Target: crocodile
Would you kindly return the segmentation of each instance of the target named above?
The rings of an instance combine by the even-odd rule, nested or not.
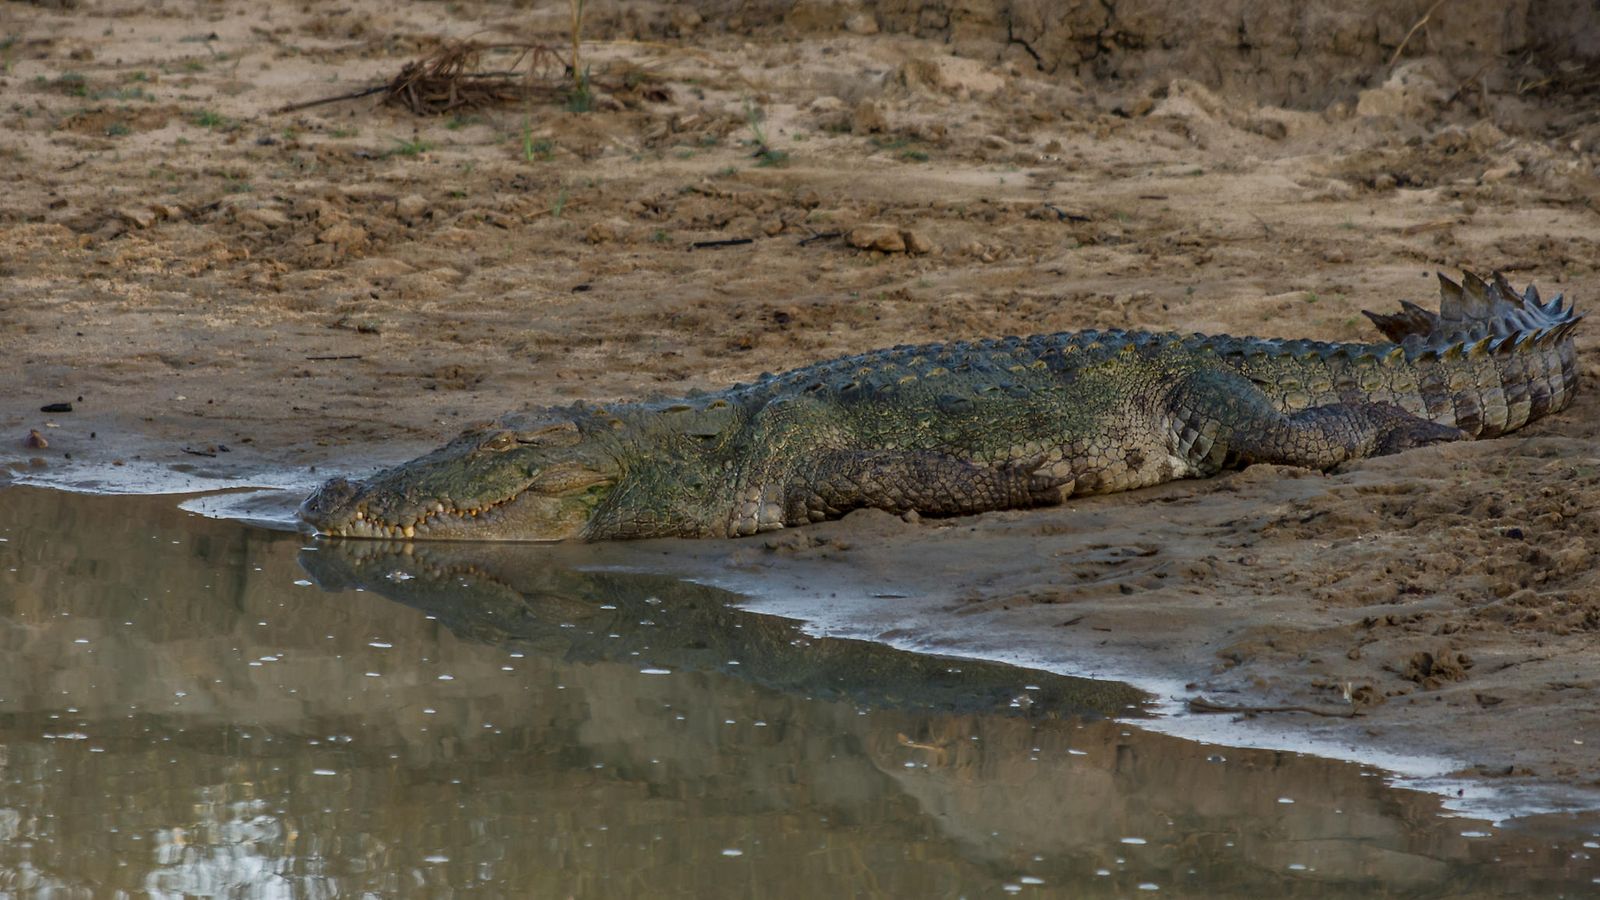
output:
[[[1346,343],[1111,330],[899,346],[813,365],[713,392],[675,399],[535,409],[473,427],[440,449],[357,482],[335,477],[304,501],[300,517],[321,535],[356,538],[536,541],[745,536],[830,519],[862,507],[932,517],[1058,504],[1067,497],[1132,489],[1264,462],[1326,470],[1348,461],[1459,439],[1496,437],[1567,406],[1578,386],[1573,330],[1583,317],[1560,296],[1544,302],[1532,285],[1519,295],[1498,272],[1487,280],[1467,272],[1458,283],[1441,274],[1438,313],[1404,301],[1398,313],[1366,313],[1387,341]]]

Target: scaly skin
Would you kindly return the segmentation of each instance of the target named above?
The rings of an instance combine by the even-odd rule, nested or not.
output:
[[[1503,434],[1568,405],[1577,382],[1571,331],[1581,318],[1557,299],[1542,304],[1533,288],[1519,298],[1497,274],[1491,284],[1468,274],[1461,286],[1441,277],[1443,300],[1437,316],[1407,303],[1397,315],[1368,315],[1395,343],[1348,344],[1121,332],[1078,332],[978,342],[897,347],[824,363],[686,400],[552,409],[513,415],[468,431],[437,451],[356,484],[335,478],[306,500],[301,516],[319,532],[340,537],[533,540],[740,536],[828,519],[862,507],[943,516],[1058,503],[1067,496],[1131,489],[1261,461],[1318,468],[1443,441]]]

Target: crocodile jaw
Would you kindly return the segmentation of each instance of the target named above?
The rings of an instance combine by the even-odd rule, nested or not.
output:
[[[300,516],[319,534],[330,537],[367,539],[555,541],[581,537],[593,511],[611,485],[603,480],[572,493],[543,494],[528,486],[499,501],[481,501],[461,506],[445,499],[407,503],[400,506],[387,501],[383,490],[337,477],[320,488],[300,506]]]
[[[544,415],[532,421],[516,416],[468,430],[450,444],[422,457],[384,470],[359,483],[338,477],[327,482],[302,503],[299,516],[321,535],[344,538],[530,541],[550,541],[580,537],[593,514],[622,476],[621,468],[600,441],[586,438],[569,418]]]

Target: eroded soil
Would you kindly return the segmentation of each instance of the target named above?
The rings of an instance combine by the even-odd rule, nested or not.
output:
[[[95,472],[147,465],[236,476],[357,470],[411,456],[473,421],[526,405],[682,393],[884,345],[1092,327],[1128,327],[1350,339],[1370,336],[1359,310],[1434,299],[1434,270],[1499,268],[1588,307],[1600,301],[1600,135],[1581,66],[1459,83],[1425,58],[1355,75],[1339,100],[1293,110],[1212,91],[1174,71],[1116,82],[1079,82],[1015,47],[958,57],[941,38],[879,32],[875,21],[718,23],[687,13],[642,26],[623,11],[592,23],[584,53],[595,79],[628,88],[598,92],[588,112],[545,101],[422,118],[367,98],[277,114],[277,107],[379,83],[446,38],[561,42],[560,15],[486,3],[272,6],[234,3],[92,4],[60,11],[9,3],[0,90],[0,344],[7,362],[0,401],[0,461],[21,472]],[[1599,593],[1600,485],[1594,337],[1579,333],[1585,391],[1571,409],[1507,439],[1421,450],[1324,475],[1270,467],[1036,512],[912,524],[875,515],[729,547],[732,566],[842,559],[876,575],[895,565],[934,607],[908,626],[883,599],[853,614],[959,645],[958,635],[1175,678],[1224,706],[1299,706],[1353,719],[1287,712],[1355,744],[1444,755],[1479,774],[1600,783]]]

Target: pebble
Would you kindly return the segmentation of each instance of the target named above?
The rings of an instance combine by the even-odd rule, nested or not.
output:
[[[613,218],[596,221],[590,225],[585,234],[585,239],[592,244],[600,244],[619,240],[627,233],[628,225],[625,221]]]
[[[142,229],[151,227],[157,220],[157,215],[155,211],[146,207],[125,206],[118,209],[116,215],[130,225]]]
[[[862,12],[848,18],[844,24],[846,31],[860,35],[868,35],[877,34],[880,30],[878,22],[875,16],[868,12]]]
[[[240,223],[270,229],[286,226],[291,222],[288,215],[280,209],[269,207],[260,207],[238,210],[235,215],[235,220]]]
[[[395,215],[407,224],[415,224],[423,219],[430,209],[430,205],[425,197],[414,193],[398,198],[395,203]]]
[[[906,252],[915,255],[924,255],[934,252],[938,247],[924,233],[916,230],[908,229],[900,231]]]
[[[891,225],[871,224],[857,227],[850,232],[847,239],[851,245],[860,249],[875,250],[886,253],[898,253],[907,251],[907,245],[899,228]]]
[[[368,237],[365,229],[353,223],[347,221],[335,224],[323,230],[318,236],[318,242],[345,248],[356,246],[364,243]]]
[[[851,123],[852,131],[856,134],[882,133],[888,130],[887,120],[881,108],[875,103],[869,100],[863,100],[854,110]]]

